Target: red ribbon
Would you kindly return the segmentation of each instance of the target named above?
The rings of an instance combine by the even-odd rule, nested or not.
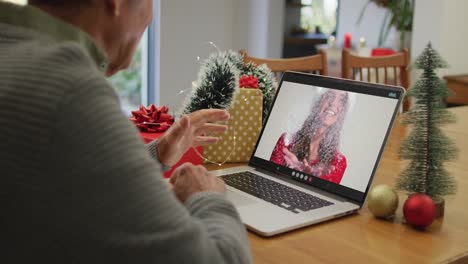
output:
[[[134,122],[138,128],[142,131],[151,132],[163,132],[167,130],[174,122],[174,117],[168,113],[169,109],[167,106],[156,107],[153,103],[146,109],[142,104],[139,110],[131,112],[133,116],[129,119]]]
[[[255,77],[251,75],[250,76],[244,75],[242,76],[241,76],[239,81],[240,87],[241,88],[258,88],[258,78]]]

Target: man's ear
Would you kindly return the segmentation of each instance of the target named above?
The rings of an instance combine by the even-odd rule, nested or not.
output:
[[[105,0],[105,7],[108,14],[114,17],[116,17],[120,15],[123,5],[123,0]]]

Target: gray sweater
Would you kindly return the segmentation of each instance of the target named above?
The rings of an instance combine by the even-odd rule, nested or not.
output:
[[[250,263],[251,259],[245,230],[234,207],[219,194],[207,192],[194,194],[183,205],[169,189],[161,174],[161,165],[157,160],[154,144],[145,147],[136,129],[121,112],[116,94],[101,72],[106,68],[105,57],[85,33],[33,7],[20,8],[0,1],[0,218],[0,263]]]

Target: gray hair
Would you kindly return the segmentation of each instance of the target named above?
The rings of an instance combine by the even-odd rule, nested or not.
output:
[[[313,136],[321,126],[319,119],[320,105],[323,100],[329,100],[332,90],[329,90],[321,95],[319,99],[314,104],[310,113],[299,130],[294,135],[292,141],[292,147],[291,152],[301,161],[308,158],[310,143]],[[346,97],[343,109],[339,114],[337,121],[325,132],[326,134],[320,143],[318,153],[320,162],[317,165],[321,164],[329,167],[334,158],[335,154],[339,147],[341,132],[348,106],[349,99],[348,93],[346,93]]]

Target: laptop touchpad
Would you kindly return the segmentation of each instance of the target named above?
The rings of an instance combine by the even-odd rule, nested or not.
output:
[[[232,202],[237,206],[245,206],[249,205],[254,204],[258,202],[253,199],[251,199],[241,194],[239,194],[230,190],[227,190],[226,192],[226,196],[228,200]]]

